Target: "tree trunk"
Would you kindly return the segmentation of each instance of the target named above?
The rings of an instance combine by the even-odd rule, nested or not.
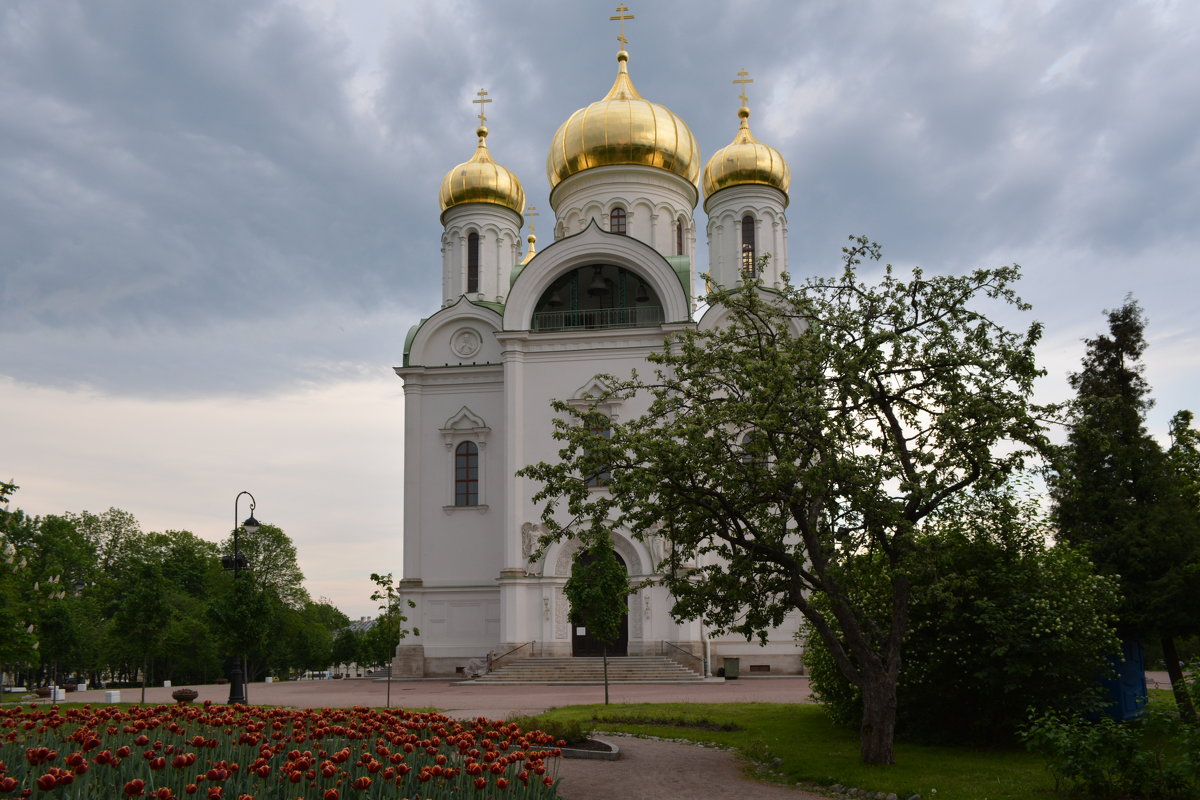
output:
[[[1197,712],[1187,687],[1173,636],[1169,635],[1164,635],[1161,640],[1164,657],[1179,715],[1186,722],[1197,720]]]
[[[897,705],[897,689],[895,680],[891,680],[885,671],[872,675],[864,670],[862,687],[863,703],[863,712],[860,730],[860,757],[863,763],[875,765],[894,765],[894,739]]]
[[[605,643],[602,647],[604,678],[604,683],[605,705],[609,705],[609,687],[608,672],[607,649],[607,644]]]

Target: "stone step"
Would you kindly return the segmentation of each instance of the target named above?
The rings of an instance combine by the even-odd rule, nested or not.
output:
[[[604,659],[597,657],[531,657],[508,662],[475,681],[481,683],[595,683],[604,681]],[[690,670],[669,658],[661,656],[616,656],[608,658],[608,678],[610,682],[689,682],[702,680],[702,676],[694,670]]]

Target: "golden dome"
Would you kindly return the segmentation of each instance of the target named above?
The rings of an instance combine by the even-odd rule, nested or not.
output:
[[[525,207],[524,189],[515,174],[492,159],[485,142],[488,132],[487,128],[481,125],[477,130],[478,144],[476,151],[470,160],[454,167],[443,178],[439,194],[440,205],[443,212],[452,207],[468,203],[487,203],[505,206],[522,215]]]
[[[731,144],[717,151],[708,162],[703,173],[703,192],[707,198],[721,189],[734,185],[757,184],[772,186],[787,194],[790,184],[790,170],[782,155],[775,149],[756,140],[750,130],[748,119],[751,112],[745,104],[737,111],[740,119],[739,129]]]
[[[616,55],[619,66],[617,78],[605,97],[574,113],[556,132],[547,159],[547,173],[552,188],[569,176],[594,167],[613,165],[641,165],[665,169],[695,184],[699,176],[700,154],[695,138],[684,121],[664,106],[644,99],[633,85],[627,70],[628,53],[623,50]]]

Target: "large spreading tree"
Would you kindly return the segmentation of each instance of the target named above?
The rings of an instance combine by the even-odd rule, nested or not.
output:
[[[1188,718],[1195,715],[1183,678],[1175,637],[1200,632],[1200,513],[1195,464],[1200,463],[1190,413],[1178,414],[1172,424],[1173,446],[1169,456],[1147,430],[1144,417],[1153,404],[1141,360],[1146,348],[1144,315],[1137,302],[1129,298],[1120,308],[1106,312],[1109,332],[1088,340],[1081,370],[1068,377],[1077,394],[1070,408],[1068,441],[1056,452],[1050,481],[1058,539],[1082,548],[1102,572],[1118,577],[1122,597],[1119,628],[1125,638],[1160,641],[1181,714]]]
[[[898,681],[918,535],[924,520],[972,486],[997,486],[1045,443],[1037,409],[1031,402],[1040,325],[1012,331],[994,316],[1024,306],[1012,289],[1019,268],[980,269],[963,276],[898,276],[889,266],[874,286],[860,279],[857,270],[864,259],[879,260],[879,246],[863,237],[852,237],[837,278],[809,280],[798,289],[767,290],[753,282],[711,292],[707,299],[721,325],[683,331],[652,357],[654,376],[601,377],[610,394],[583,410],[558,401],[555,436],[562,442],[559,461],[528,466],[522,473],[545,484],[537,496],[550,537],[579,536],[587,545],[621,528],[637,538],[664,537],[666,556],[656,567],[675,599],[673,613],[678,619],[702,618],[710,630],[762,637],[797,609],[826,644],[835,665],[862,694],[861,759],[870,764],[892,764]],[[866,554],[876,559],[884,606],[860,604],[847,582],[849,562]],[[610,420],[600,411],[612,398],[648,404],[646,411],[625,421]],[[594,490],[587,477],[608,473],[606,490]]]

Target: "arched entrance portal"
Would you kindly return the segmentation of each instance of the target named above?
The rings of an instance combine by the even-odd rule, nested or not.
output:
[[[587,633],[580,634],[581,626],[572,625],[572,657],[598,657],[604,655],[604,644]],[[615,641],[608,643],[607,656],[626,656],[628,652],[628,609],[622,617],[620,630]],[[586,551],[580,551],[576,558],[576,562],[586,562],[591,560],[591,555]],[[614,551],[614,555],[623,569],[628,569],[625,560]]]

